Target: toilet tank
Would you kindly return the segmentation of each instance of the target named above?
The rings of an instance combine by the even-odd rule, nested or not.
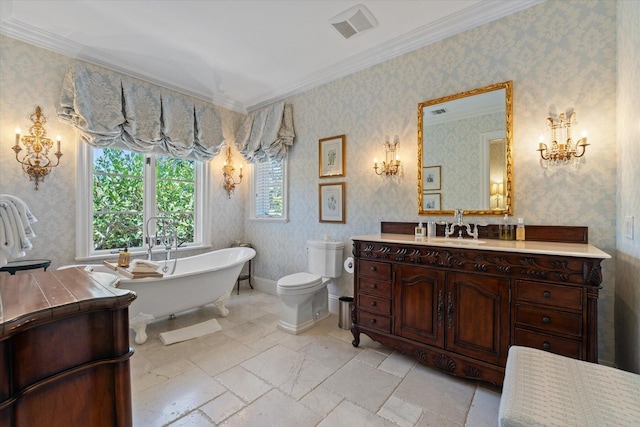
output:
[[[308,272],[323,277],[335,278],[341,276],[342,272],[342,262],[344,243],[333,241],[307,241]]]

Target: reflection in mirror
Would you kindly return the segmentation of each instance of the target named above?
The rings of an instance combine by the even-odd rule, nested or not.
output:
[[[512,82],[509,81],[425,102],[418,104],[418,198],[420,215],[439,215],[452,214],[454,209],[463,209],[465,214],[482,215],[495,215],[512,214],[513,168],[512,163]]]

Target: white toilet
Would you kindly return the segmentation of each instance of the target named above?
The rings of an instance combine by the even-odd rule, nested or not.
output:
[[[330,315],[328,308],[328,293],[327,286],[333,279],[342,276],[342,259],[344,246],[344,242],[326,241],[307,241],[308,272],[296,273],[283,277],[277,281],[277,292],[281,300],[281,318],[277,325],[283,331],[294,334],[299,334],[313,327],[316,321],[320,321]]]

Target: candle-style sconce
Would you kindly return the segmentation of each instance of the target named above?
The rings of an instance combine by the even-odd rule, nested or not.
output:
[[[56,158],[54,163],[49,157],[49,151],[53,146],[53,141],[46,137],[47,132],[44,126],[47,120],[43,114],[41,108],[37,106],[34,114],[29,117],[33,124],[29,128],[30,135],[21,136],[20,128],[16,128],[15,144],[12,148],[16,155],[16,159],[21,165],[23,170],[29,177],[30,181],[35,181],[35,190],[38,190],[39,185],[54,167],[58,166],[62,155],[60,148],[61,140],[60,135],[57,138],[56,152],[52,153]],[[27,151],[21,157],[20,153],[23,149],[20,145],[21,141]]]

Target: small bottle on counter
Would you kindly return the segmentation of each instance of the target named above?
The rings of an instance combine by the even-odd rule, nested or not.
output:
[[[523,218],[518,218],[518,222],[516,230],[516,240],[519,241],[524,241],[525,239],[525,228],[523,220]]]
[[[130,254],[127,247],[125,247],[121,252],[120,250],[118,261],[118,266],[121,267],[125,267],[123,268],[129,267],[130,261]]]
[[[503,222],[499,226],[499,239],[502,240],[512,240],[513,238],[513,228],[512,224],[509,223],[509,219],[507,214],[505,214]]]
[[[423,225],[421,221],[416,228],[415,226],[415,237],[424,237],[425,235],[425,229],[423,226]]]
[[[427,222],[427,237],[436,237],[436,226],[435,221],[431,221]]]

